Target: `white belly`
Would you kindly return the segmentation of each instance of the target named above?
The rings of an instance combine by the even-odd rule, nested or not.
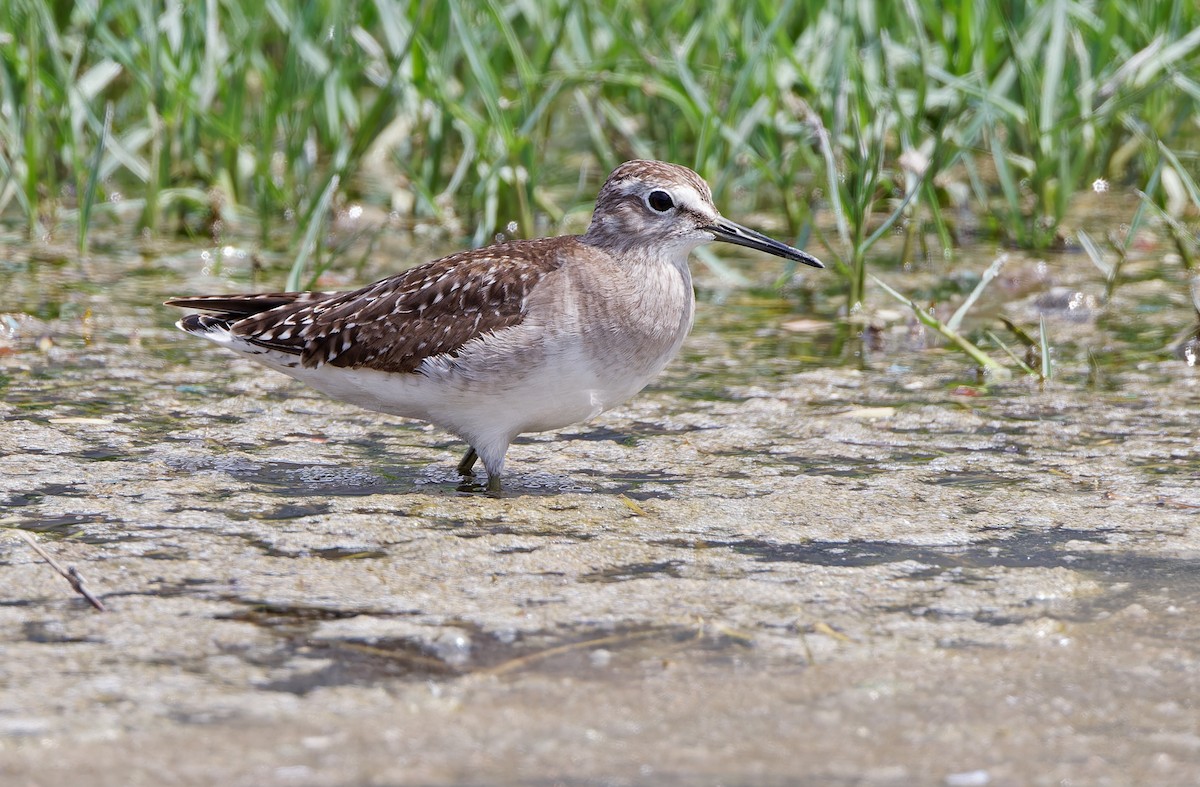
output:
[[[585,421],[629,399],[648,384],[671,357],[666,355],[643,370],[604,368],[577,345],[542,348],[541,352],[511,353],[498,364],[494,344],[485,350],[465,351],[456,359],[429,360],[414,373],[387,373],[369,369],[351,369],[328,366],[306,368],[273,363],[260,356],[269,365],[330,396],[372,410],[427,421],[470,440],[496,432],[510,435],[555,429]],[[513,344],[523,344],[518,337]]]
[[[527,319],[517,325],[473,339],[452,355],[428,357],[415,372],[394,372],[323,365],[312,368],[301,367],[296,356],[260,348],[220,331],[206,336],[309,385],[327,395],[372,410],[427,421],[468,441],[488,464],[489,472],[498,475],[507,446],[517,434],[555,429],[588,420],[630,398],[648,384],[677,353],[691,325],[693,310],[691,283],[685,256],[668,264],[641,265],[632,275],[610,275],[610,285],[599,289],[584,281],[589,271],[567,267],[548,279],[531,300]]]

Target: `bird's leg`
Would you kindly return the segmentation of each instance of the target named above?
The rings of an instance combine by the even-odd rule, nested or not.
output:
[[[470,444],[470,449],[459,466],[459,472],[465,476],[471,474],[473,466],[477,459],[482,459],[487,475],[487,492],[496,496],[501,490],[501,481],[505,460],[505,455],[511,436],[500,445],[494,439],[482,442],[482,449],[476,449],[475,444]]]
[[[466,477],[470,477],[474,475],[473,468],[478,458],[478,454],[473,446],[469,446],[468,451],[460,462],[457,469],[458,473],[462,476]]]

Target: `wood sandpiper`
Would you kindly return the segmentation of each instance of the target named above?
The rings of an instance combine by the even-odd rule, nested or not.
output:
[[[708,184],[691,169],[662,162],[638,160],[624,163],[612,172],[601,190],[586,234],[507,242],[457,253],[413,268],[352,292],[302,292],[181,297],[166,304],[200,310],[176,323],[181,330],[205,338],[299,380],[332,397],[374,410],[429,422],[463,439],[470,447],[457,470],[470,477],[477,457],[485,463],[489,491],[498,492],[508,447],[518,434],[555,429],[587,420],[626,401],[648,384],[678,352],[693,323],[694,295],[687,257],[697,246],[717,240],[732,243],[819,268],[824,267],[815,257],[722,217],[714,206]]]

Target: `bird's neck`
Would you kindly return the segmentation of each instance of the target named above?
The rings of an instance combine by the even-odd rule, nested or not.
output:
[[[651,267],[667,265],[679,270],[690,280],[687,262],[690,253],[700,244],[679,240],[675,242],[641,238],[634,233],[617,231],[606,225],[594,221],[584,235],[578,237],[579,241],[608,255],[615,263],[625,268]]]

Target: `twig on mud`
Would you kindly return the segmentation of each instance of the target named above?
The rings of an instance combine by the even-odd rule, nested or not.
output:
[[[75,567],[71,566],[65,569],[50,554],[44,550],[30,534],[21,530],[14,530],[16,534],[21,537],[56,571],[69,582],[74,591],[82,596],[97,610],[102,612],[106,611],[105,605],[84,586],[85,580]]]
[[[551,647],[538,651],[509,659],[492,667],[480,670],[480,674],[496,676],[512,672],[534,663],[560,654],[603,645],[628,643],[662,634],[662,630],[655,629],[647,631],[619,633]]]

